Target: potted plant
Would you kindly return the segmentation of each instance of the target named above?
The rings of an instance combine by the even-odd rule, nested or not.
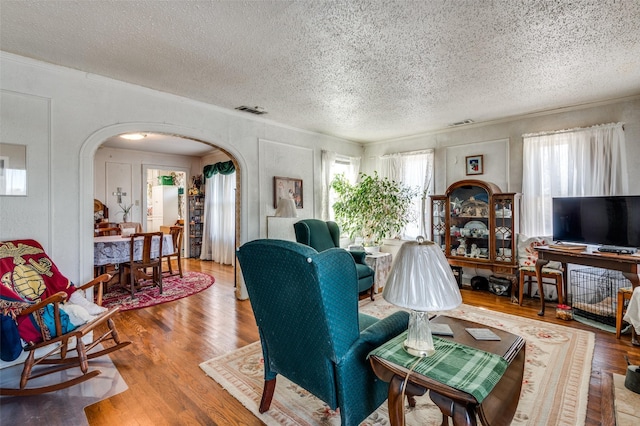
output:
[[[372,176],[360,172],[359,181],[355,185],[351,185],[344,175],[337,175],[331,184],[337,196],[337,200],[333,205],[336,219],[342,230],[348,234],[351,239],[357,236],[362,237],[365,248],[380,246],[383,238],[396,236],[413,217],[410,207],[413,199],[417,194],[417,190],[413,189],[402,183],[378,176],[377,172]]]
[[[119,206],[122,211],[123,218],[123,222],[127,222],[128,220],[128,216],[132,207],[133,207],[133,204],[129,204],[128,206],[125,204],[119,204]]]

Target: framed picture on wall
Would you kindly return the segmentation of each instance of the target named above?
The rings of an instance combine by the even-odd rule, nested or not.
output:
[[[467,156],[465,161],[466,165],[466,175],[480,175],[484,173],[483,166],[483,155],[475,155],[473,156]]]
[[[303,183],[302,179],[274,176],[274,208],[278,208],[278,201],[282,198],[289,198],[293,199],[297,209],[303,209]]]

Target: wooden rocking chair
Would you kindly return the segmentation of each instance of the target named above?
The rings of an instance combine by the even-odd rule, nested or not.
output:
[[[56,333],[56,337],[47,338],[46,333],[42,331],[43,341],[33,344],[29,344],[23,348],[28,354],[23,367],[19,388],[0,388],[0,395],[12,395],[16,396],[35,395],[63,389],[86,381],[100,374],[100,370],[89,370],[89,360],[108,354],[129,345],[130,341],[121,342],[112,318],[117,313],[119,308],[113,308],[100,315],[95,319],[63,335],[60,314],[60,304],[64,302],[67,296],[65,292],[59,292],[24,310],[17,316],[28,316],[49,304],[53,304]],[[75,367],[80,367],[82,375],[63,382],[46,386],[26,387],[29,380]],[[102,284],[112,279],[109,274],[104,274],[78,288],[87,289],[95,286],[98,292],[102,292]],[[84,342],[83,338],[105,322],[108,330],[98,336],[93,336],[93,340],[88,344]],[[89,352],[99,344],[110,340],[114,342],[112,346],[93,352]],[[36,350],[51,346],[48,352],[36,358]],[[75,356],[68,356],[74,353]]]
[[[15,388],[0,388],[0,395],[35,395],[63,389],[83,382],[101,374],[98,369],[89,370],[89,360],[96,358],[123,348],[132,342],[120,340],[112,318],[119,311],[117,307],[108,310],[86,323],[66,332],[70,327],[65,328],[65,318],[61,306],[70,294],[76,291],[94,288],[97,293],[97,299],[101,301],[103,284],[111,279],[111,275],[103,274],[81,286],[73,286],[58,270],[39,244],[33,240],[18,240],[0,243],[0,274],[3,278],[2,299],[3,314],[8,315],[15,320],[20,335],[27,344],[21,348],[27,355],[23,368],[19,385]],[[75,367],[79,367],[82,374],[76,377],[56,384],[27,386],[30,380]],[[42,299],[36,302],[24,297],[35,289],[39,291],[46,287],[50,288],[42,293]],[[96,346],[110,341],[114,344],[107,346]],[[15,350],[20,348],[19,342],[15,342]],[[102,324],[106,324],[107,331],[103,331]]]

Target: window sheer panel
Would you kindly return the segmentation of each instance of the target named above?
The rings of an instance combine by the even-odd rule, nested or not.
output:
[[[322,220],[335,220],[335,215],[333,209],[333,205],[336,200],[336,195],[331,187],[331,183],[335,177],[340,174],[344,174],[348,181],[352,184],[356,184],[360,170],[360,165],[361,161],[360,157],[354,157],[342,156],[334,152],[322,150],[321,155],[322,194],[322,207],[321,216]]]
[[[236,176],[235,172],[228,175],[216,174],[206,180],[206,184],[202,249],[200,259],[205,260],[212,260],[222,264],[235,265],[235,196]]]
[[[412,201],[411,209],[412,219],[398,236],[403,239],[413,240],[420,235],[430,238],[428,231],[431,227],[430,216],[428,210],[428,195],[433,193],[434,159],[434,150],[430,150],[417,153],[407,153],[386,155],[379,160],[380,167],[379,172],[380,176],[395,180],[418,190],[418,194]]]
[[[331,190],[331,184],[334,174],[334,168],[336,153],[331,151],[321,150],[321,170],[322,186],[321,217],[323,221],[332,220],[332,203],[330,194]]]
[[[552,197],[616,195],[626,194],[628,190],[625,141],[622,122],[583,129],[576,129],[554,133],[545,133],[523,136],[523,201],[522,224],[523,232],[527,235],[551,235],[553,230],[552,215]]]

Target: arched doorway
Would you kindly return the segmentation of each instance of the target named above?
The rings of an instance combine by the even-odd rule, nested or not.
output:
[[[247,174],[243,159],[232,147],[225,144],[208,142],[197,130],[181,128],[177,126],[158,124],[131,123],[115,125],[97,131],[86,140],[81,149],[80,156],[80,187],[81,191],[80,204],[80,213],[83,223],[80,229],[81,255],[80,264],[89,266],[93,263],[89,255],[93,250],[92,233],[93,225],[88,222],[85,226],[84,220],[92,218],[92,214],[90,210],[93,205],[94,171],[94,159],[97,151],[107,139],[124,133],[141,132],[161,134],[194,142],[218,149],[226,154],[232,161],[236,169],[235,226],[235,246],[237,247],[241,244],[242,236],[246,234],[246,224],[243,220],[242,208],[244,195],[242,190],[243,175]],[[247,299],[246,291],[241,281],[237,261],[235,268],[236,286],[236,296],[240,299]]]

